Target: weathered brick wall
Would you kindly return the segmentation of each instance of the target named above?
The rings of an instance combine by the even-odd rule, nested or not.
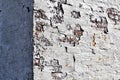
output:
[[[120,41],[119,43],[120,37],[120,1],[118,0],[35,0],[34,13],[34,79],[37,80],[120,80]]]

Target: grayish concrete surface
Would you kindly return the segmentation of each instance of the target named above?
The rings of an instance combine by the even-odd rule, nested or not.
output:
[[[32,17],[33,11],[33,0],[0,0],[0,80],[33,80],[33,75],[32,58],[33,46],[32,48],[33,43],[32,39],[33,23],[33,15]]]

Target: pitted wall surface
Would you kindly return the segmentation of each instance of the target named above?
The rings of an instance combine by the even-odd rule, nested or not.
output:
[[[34,8],[34,29],[33,27],[34,35],[34,79],[37,80],[120,80],[120,34],[120,1],[118,0],[33,0],[35,1]]]

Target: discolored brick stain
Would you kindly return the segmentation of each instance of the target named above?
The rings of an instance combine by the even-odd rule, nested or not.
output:
[[[108,8],[106,12],[107,12],[109,18],[115,22],[115,25],[118,24],[116,23],[120,21],[120,10],[119,12],[116,8],[110,7],[112,8]]]
[[[94,32],[93,39],[93,46],[96,46],[96,37]]]
[[[64,0],[35,0],[34,19],[34,29],[33,27],[34,37],[34,79],[37,80],[119,80],[120,78],[120,70],[119,66],[120,56],[119,52],[120,50],[120,44],[119,42],[120,38],[119,34],[120,16],[120,12],[119,8],[120,1],[118,0]]]

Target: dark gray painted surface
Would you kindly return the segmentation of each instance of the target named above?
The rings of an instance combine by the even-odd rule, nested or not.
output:
[[[33,23],[33,15],[32,17],[33,11],[33,0],[0,0],[0,80],[33,80],[33,69],[32,64],[33,59],[32,55],[33,49],[32,33]]]

